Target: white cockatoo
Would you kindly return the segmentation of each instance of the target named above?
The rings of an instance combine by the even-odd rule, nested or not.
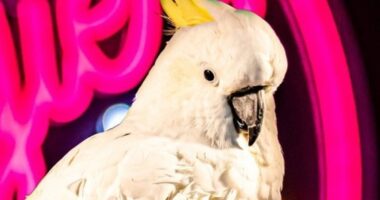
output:
[[[284,162],[277,134],[274,98],[273,94],[284,78],[287,67],[287,62],[284,49],[271,27],[260,17],[247,11],[237,10],[221,2],[208,0],[162,0],[161,3],[170,20],[176,27],[176,32],[158,58],[136,95],[135,101],[120,125],[104,133],[94,135],[75,147],[52,168],[28,198],[32,200],[85,199],[91,200],[102,199],[118,199],[122,200],[143,199],[281,199],[281,191],[284,173]]]

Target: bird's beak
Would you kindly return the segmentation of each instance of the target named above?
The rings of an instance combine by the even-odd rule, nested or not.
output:
[[[233,93],[228,97],[228,103],[230,104],[233,116],[234,125],[238,133],[248,133],[248,145],[251,146],[256,140],[261,130],[264,114],[264,90],[265,86],[255,86],[253,87],[247,87]]]

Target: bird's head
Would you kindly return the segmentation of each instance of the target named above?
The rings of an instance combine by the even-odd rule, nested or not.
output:
[[[175,129],[174,133],[167,133],[175,137],[180,137],[184,135],[188,137],[203,138],[214,145],[222,147],[234,140],[239,133],[248,133],[248,142],[251,146],[260,132],[267,114],[266,106],[273,97],[273,93],[283,80],[287,66],[287,62],[284,50],[277,36],[268,24],[258,16],[247,11],[236,10],[229,6],[220,2],[207,0],[161,0],[162,5],[170,20],[177,28],[175,33],[161,54],[138,92],[136,100],[130,112],[145,113],[144,126],[151,123],[164,128],[153,127],[159,132],[164,132],[169,129]]]

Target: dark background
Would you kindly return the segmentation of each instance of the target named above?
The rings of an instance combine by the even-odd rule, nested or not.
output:
[[[347,9],[348,16],[352,24],[352,27],[358,43],[358,45],[363,62],[369,88],[369,93],[373,108],[374,108],[373,113],[375,116],[375,121],[376,133],[379,133],[380,117],[380,6],[380,2],[376,0],[348,0],[344,2]],[[377,144],[379,144],[379,136],[380,135],[376,134],[377,138]]]
[[[379,148],[380,140],[379,134],[380,130],[380,54],[380,10],[379,1],[375,0],[348,0],[343,2],[346,7],[347,15],[350,20],[354,36],[357,42],[359,53],[362,59],[362,64],[364,71],[364,78],[367,82],[368,94],[370,101],[370,110],[366,113],[359,113],[359,117],[366,114],[370,115],[374,118],[373,122],[362,123],[361,125],[372,126],[374,127],[361,127],[361,131],[364,128],[369,129],[373,128],[375,141],[368,141],[368,138],[362,138],[363,160],[370,159],[377,163],[377,168],[379,165],[379,159],[375,152]],[[377,177],[378,175],[378,168],[374,169],[367,165],[369,163],[363,163],[363,180],[373,179],[377,181],[372,182],[372,185],[366,184],[363,185],[363,199],[379,199],[379,194],[378,188],[380,185]],[[355,99],[360,102],[360,96]],[[330,0],[330,4],[334,1]],[[372,144],[374,148],[370,148]]]

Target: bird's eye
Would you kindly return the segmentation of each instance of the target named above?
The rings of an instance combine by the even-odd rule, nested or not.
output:
[[[205,79],[209,81],[213,81],[215,77],[214,73],[210,70],[206,69],[205,71],[204,69],[204,75]]]

